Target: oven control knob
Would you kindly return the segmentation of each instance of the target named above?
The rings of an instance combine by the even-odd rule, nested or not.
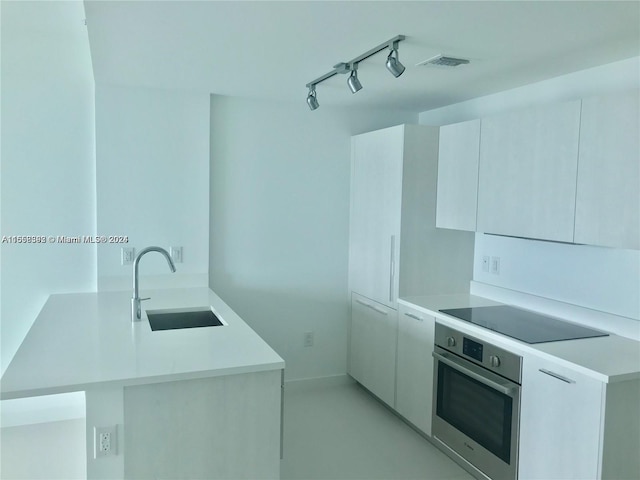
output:
[[[501,361],[499,357],[494,355],[489,356],[489,360],[491,367],[499,367],[501,363]]]
[[[449,336],[448,338],[447,336],[447,346],[450,347],[455,347],[456,345],[456,341],[454,337]]]

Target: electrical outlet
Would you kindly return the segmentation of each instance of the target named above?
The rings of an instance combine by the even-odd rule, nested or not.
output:
[[[304,335],[304,346],[306,347],[310,347],[314,345],[314,333],[312,332],[306,332]]]
[[[135,259],[135,248],[131,247],[122,247],[121,250],[121,265],[132,265]]]
[[[500,272],[500,257],[491,257],[491,273],[494,274],[499,274]]]
[[[170,255],[174,263],[182,263],[183,261],[183,247],[181,246],[172,246],[174,247],[170,247]]]
[[[94,427],[94,458],[104,457],[108,456],[117,455],[117,426],[112,426],[110,427]]]
[[[490,258],[488,255],[484,255],[482,259],[482,271],[485,272],[489,272],[490,264]]]

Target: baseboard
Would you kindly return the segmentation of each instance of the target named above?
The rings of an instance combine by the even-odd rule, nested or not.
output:
[[[285,375],[285,388],[292,387],[327,387],[354,384],[355,382],[347,373],[327,376],[298,379],[286,380],[286,372]]]

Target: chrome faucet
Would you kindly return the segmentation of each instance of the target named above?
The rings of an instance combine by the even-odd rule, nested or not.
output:
[[[153,251],[158,252],[164,255],[172,272],[176,271],[175,265],[168,252],[163,248],[154,246],[150,246],[140,251],[133,262],[133,296],[131,300],[131,304],[132,322],[137,322],[141,320],[141,301],[150,299],[148,298],[139,298],[139,291],[138,268],[139,262],[143,255]]]

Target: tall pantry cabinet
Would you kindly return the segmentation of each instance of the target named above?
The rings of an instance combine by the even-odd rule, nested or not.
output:
[[[397,350],[404,347],[398,343],[397,301],[399,296],[468,292],[473,263],[473,233],[435,229],[439,128],[419,125],[401,125],[352,137],[349,267],[349,287],[352,310],[350,337],[349,374],[390,406],[395,406]]]

